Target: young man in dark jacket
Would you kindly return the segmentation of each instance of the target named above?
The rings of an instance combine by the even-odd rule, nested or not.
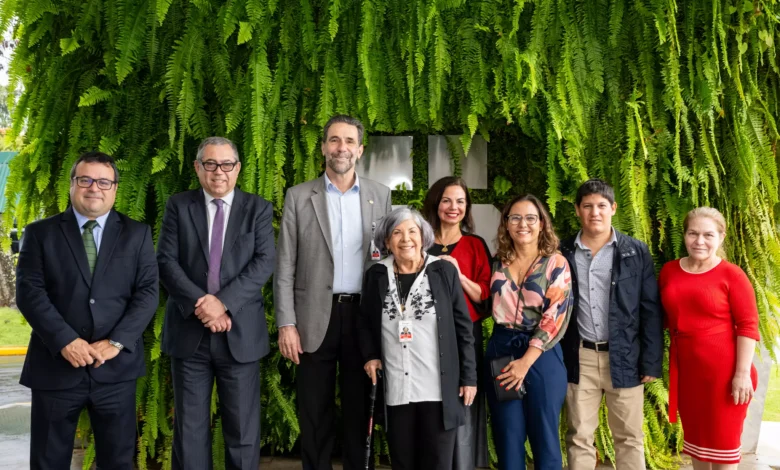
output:
[[[613,188],[601,180],[593,179],[586,182],[578,190],[574,207],[583,227],[576,236],[562,242],[561,250],[572,268],[575,303],[569,328],[561,342],[569,381],[566,400],[568,425],[567,449],[569,470],[593,470],[597,464],[594,437],[602,395],[606,395],[609,424],[614,438],[617,469],[643,470],[645,466],[643,439],[643,384],[660,377],[662,370],[663,348],[662,317],[653,260],[645,243],[621,233],[610,225],[617,208]]]

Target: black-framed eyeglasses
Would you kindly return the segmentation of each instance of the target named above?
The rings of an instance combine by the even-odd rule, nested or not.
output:
[[[215,171],[218,167],[224,172],[231,172],[239,162],[227,162],[219,163],[212,161],[199,161],[200,165],[207,171],[211,172]]]
[[[83,188],[89,188],[95,183],[97,183],[97,187],[102,190],[110,190],[118,182],[103,178],[98,179],[94,179],[90,177],[82,176],[76,176],[71,179],[76,182],[77,186]]]
[[[530,226],[535,225],[539,220],[539,216],[534,214],[529,214],[524,216],[515,214],[507,216],[507,221],[509,225],[519,225],[521,220],[525,219],[527,225]]]

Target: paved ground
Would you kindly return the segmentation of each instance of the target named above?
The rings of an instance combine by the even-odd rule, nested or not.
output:
[[[23,361],[22,357],[0,357],[0,470],[20,470],[29,468],[29,433],[30,391],[18,384],[19,376]],[[745,455],[739,470],[780,470],[780,423],[763,422],[762,427],[758,455]],[[299,470],[302,466],[297,459],[264,457],[261,463],[262,470]],[[76,451],[71,467],[72,470],[81,469],[81,452]],[[342,470],[341,465],[335,464],[333,470]],[[598,469],[611,469],[611,466],[603,466]],[[690,469],[690,466],[684,466],[680,469]]]

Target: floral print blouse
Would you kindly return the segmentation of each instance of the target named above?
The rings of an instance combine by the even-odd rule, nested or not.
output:
[[[568,263],[563,255],[556,253],[551,256],[539,258],[519,288],[511,275],[507,264],[497,261],[498,269],[492,274],[490,291],[493,302],[492,315],[495,323],[532,333],[529,345],[545,351],[555,346],[562,337],[568,325],[574,300],[571,288],[571,271]]]

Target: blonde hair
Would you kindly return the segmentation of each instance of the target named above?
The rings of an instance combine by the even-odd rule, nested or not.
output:
[[[686,234],[691,220],[698,218],[708,218],[714,222],[719,232],[725,237],[727,225],[724,215],[718,210],[711,207],[703,206],[693,209],[687,213],[683,222],[684,232]],[[726,253],[722,242],[717,251],[716,255],[723,259],[726,259]]]
[[[552,219],[549,213],[539,199],[531,194],[518,196],[506,203],[502,211],[496,239],[498,247],[496,256],[504,263],[511,263],[515,258],[514,244],[508,232],[507,222],[510,211],[513,205],[519,202],[526,201],[531,203],[536,207],[539,217],[539,221],[542,225],[539,236],[538,247],[540,256],[545,257],[549,257],[558,251],[559,240],[552,226]]]

